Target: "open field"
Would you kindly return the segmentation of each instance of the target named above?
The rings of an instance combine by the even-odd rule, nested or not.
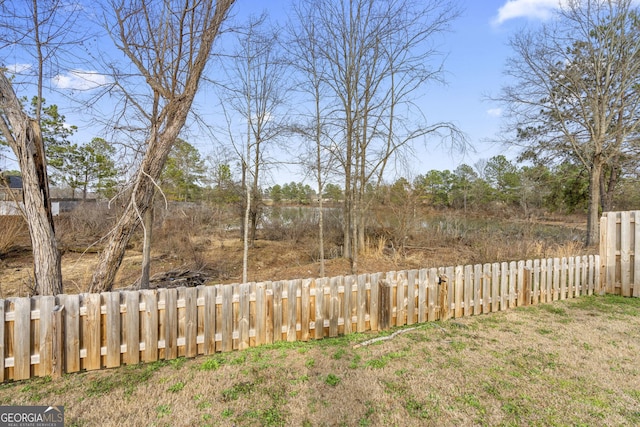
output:
[[[591,426],[595,425],[628,426],[640,424],[640,300],[594,296],[469,318],[424,324],[393,339],[355,348],[354,345],[375,337],[366,333],[304,343],[285,343],[212,356],[66,375],[59,380],[37,379],[0,385],[0,404],[64,405],[67,426],[125,425],[132,426],[290,426],[378,426],[472,425],[505,426]]]

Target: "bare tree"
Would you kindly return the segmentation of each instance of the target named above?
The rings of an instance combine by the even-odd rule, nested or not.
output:
[[[290,22],[288,28],[289,38],[283,43],[289,55],[288,62],[295,71],[295,76],[300,80],[294,87],[309,98],[309,109],[298,108],[298,120],[302,122],[292,126],[293,135],[302,137],[311,143],[306,153],[301,154],[301,163],[313,174],[316,184],[318,199],[318,244],[320,265],[319,270],[319,276],[323,278],[325,274],[323,193],[326,182],[335,170],[335,158],[332,154],[332,142],[326,133],[327,122],[331,113],[325,101],[326,87],[323,81],[325,77],[323,67],[323,63],[317,41],[317,26],[314,20],[306,21],[313,13],[311,3],[303,2],[294,7],[294,20],[298,23],[305,21],[305,25],[297,26],[294,22]]]
[[[147,125],[148,131],[146,138],[144,155],[132,181],[127,203],[121,216],[109,236],[105,249],[100,255],[90,286],[92,292],[108,290],[112,287],[130,238],[152,202],[158,179],[171,149],[186,121],[214,43],[235,0],[216,0],[172,2],[159,3],[150,0],[124,1],[111,1],[113,17],[113,28],[108,27],[116,45],[137,71],[138,75],[146,84],[147,97],[142,99],[122,81],[122,73],[114,73],[114,77],[126,102]]]
[[[452,3],[436,1],[416,2],[409,0],[338,0],[306,0],[297,24],[302,34],[309,23],[314,22],[314,37],[312,41],[321,61],[324,102],[331,111],[333,151],[341,166],[341,172],[344,178],[344,255],[351,260],[353,272],[357,270],[358,248],[363,246],[368,204],[366,193],[368,187],[379,185],[390,161],[409,149],[412,141],[444,131],[453,143],[463,141],[460,133],[451,123],[426,124],[426,119],[419,114],[419,108],[414,102],[425,83],[442,81],[442,57],[436,48],[436,37],[446,29],[459,13]]]
[[[73,9],[57,0],[39,1],[34,0],[27,2],[8,2],[0,4],[0,43],[5,51],[11,49],[21,49],[36,65],[29,63],[27,80],[35,81],[36,93],[35,118],[27,116],[11,82],[5,75],[6,70],[0,71],[0,131],[15,155],[21,171],[23,182],[24,208],[30,233],[34,262],[35,292],[44,295],[54,295],[62,292],[62,280],[60,254],[58,250],[51,207],[44,142],[40,124],[41,118],[45,70],[58,70],[67,45],[81,40],[75,32],[75,21],[78,15]]]
[[[283,116],[279,115],[279,109],[283,106],[286,92],[284,74],[285,68],[278,51],[277,34],[276,30],[264,30],[266,15],[258,18],[251,18],[245,30],[238,30],[239,37],[236,49],[230,56],[231,61],[226,65],[230,82],[224,89],[230,106],[242,119],[246,128],[244,135],[245,141],[243,149],[235,147],[236,152],[240,155],[242,163],[242,183],[245,191],[244,218],[242,230],[244,243],[243,282],[247,282],[248,250],[255,240],[260,211],[261,194],[260,184],[264,171],[268,164],[267,155],[268,148],[283,131]]]
[[[559,10],[554,21],[534,31],[523,31],[510,40],[514,55],[507,63],[506,74],[513,78],[514,83],[505,86],[497,99],[505,104],[509,113],[508,130],[517,132],[518,138],[514,143],[523,144],[529,153],[544,159],[567,159],[581,163],[589,173],[589,194],[586,245],[596,244],[599,238],[599,212],[601,200],[601,181],[605,167],[617,170],[622,159],[632,152],[640,124],[640,93],[637,89],[640,79],[640,16],[632,0],[572,0]]]

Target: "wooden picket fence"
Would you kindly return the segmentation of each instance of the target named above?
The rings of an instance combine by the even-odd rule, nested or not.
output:
[[[600,255],[603,267],[603,282],[607,293],[627,296],[640,297],[640,211],[628,211],[624,212],[605,212],[600,221]]]
[[[120,291],[95,294],[61,295],[53,297],[11,298],[0,300],[0,319],[4,319],[4,327],[0,327],[0,381],[108,368],[159,360],[226,352],[281,341],[305,341],[355,332],[376,331],[391,327],[500,311],[515,307],[589,295],[600,290],[600,260],[598,255],[427,269],[328,278],[136,291]]]

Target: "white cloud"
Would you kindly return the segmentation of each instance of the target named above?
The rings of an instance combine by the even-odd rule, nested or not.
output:
[[[109,83],[110,79],[105,75],[94,71],[72,70],[64,75],[60,74],[52,78],[54,84],[61,89],[84,90],[89,90]]]
[[[561,6],[562,0],[508,0],[504,5],[499,8],[496,16],[493,21],[494,25],[499,25],[510,19],[525,17],[535,19],[546,20],[550,18],[553,11]]]
[[[494,117],[498,117],[502,116],[502,109],[500,108],[493,108],[486,111],[489,116]]]
[[[9,65],[6,67],[8,72],[12,74],[19,74],[32,68],[30,64],[18,63],[15,64]]]

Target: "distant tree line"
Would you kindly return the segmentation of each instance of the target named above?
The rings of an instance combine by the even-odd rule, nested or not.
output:
[[[405,204],[410,197],[421,205],[441,209],[454,209],[472,212],[484,212],[507,207],[513,212],[526,216],[537,213],[584,214],[588,211],[589,193],[589,174],[582,165],[565,161],[555,165],[520,165],[516,162],[508,160],[504,155],[498,155],[486,160],[480,160],[473,166],[462,164],[454,170],[431,170],[410,180],[402,177],[391,183],[383,183],[377,189],[369,188],[368,198],[384,205]],[[601,210],[623,209],[634,209],[640,206],[640,194],[637,190],[640,180],[640,173],[624,174],[607,207],[602,200]],[[275,203],[288,203],[311,204],[317,197],[317,193],[309,186],[302,183],[291,182],[283,185],[276,185],[267,189],[265,195]],[[322,196],[326,201],[340,202],[345,194],[338,184],[327,184]]]

